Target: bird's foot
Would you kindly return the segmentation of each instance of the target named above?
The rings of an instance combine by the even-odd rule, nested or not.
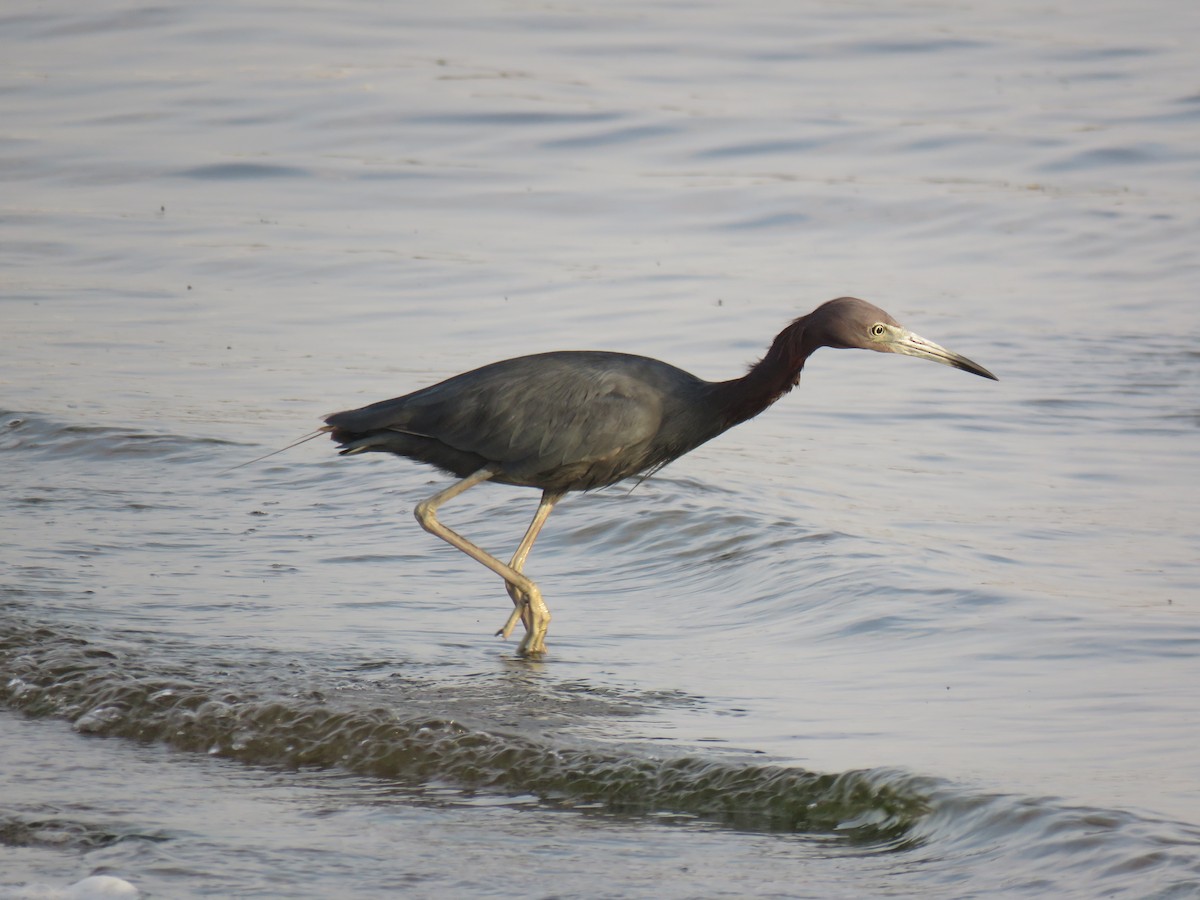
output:
[[[523,624],[527,633],[531,630],[532,618],[529,599],[525,593],[511,584],[506,584],[506,590],[514,604],[514,609],[502,627],[496,632],[496,636],[501,636],[507,640],[515,628],[516,623],[519,619]]]
[[[508,618],[505,623],[494,635],[500,636],[507,640],[510,636],[515,627],[516,623],[524,617],[525,603],[514,606],[513,611]]]
[[[545,638],[551,617],[549,611],[536,586],[531,584],[532,590],[527,593],[511,585],[507,585],[507,590],[514,603],[514,609],[502,628],[495,633],[498,637],[509,638],[518,620],[524,624],[525,634],[517,649],[518,656],[529,658],[538,658],[545,654]]]
[[[518,656],[528,659],[542,659],[546,654],[545,637],[549,622],[549,616],[548,611],[541,627],[535,626],[527,630],[516,651]]]
[[[524,639],[518,647],[516,652],[518,657],[530,660],[543,660],[547,653],[544,642],[541,643],[539,648],[536,649],[531,646],[526,646],[526,642]]]

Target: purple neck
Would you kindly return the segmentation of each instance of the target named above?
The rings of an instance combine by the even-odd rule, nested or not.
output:
[[[806,334],[807,316],[796,319],[779,333],[762,359],[742,377],[714,384],[714,392],[722,414],[724,427],[727,428],[756,416],[797,385],[803,367],[808,357],[821,345]]]

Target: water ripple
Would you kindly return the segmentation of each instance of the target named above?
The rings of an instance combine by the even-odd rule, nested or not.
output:
[[[8,680],[0,690],[4,704],[30,715],[70,718],[78,732],[160,742],[177,749],[224,757],[250,764],[298,768],[331,768],[416,785],[450,782],[463,790],[536,795],[544,805],[567,809],[599,809],[614,815],[701,819],[744,830],[838,834],[862,842],[892,841],[902,836],[925,808],[916,780],[890,771],[866,771],[820,774],[789,767],[746,765],[698,757],[661,757],[557,743],[464,719],[435,718],[415,710],[405,713],[404,683],[388,683],[388,707],[366,703],[377,691],[302,691],[267,682],[239,684],[237,671],[225,666],[200,676],[154,671],[132,646],[100,646],[85,638],[9,622],[0,644],[0,662]],[[583,702],[608,708],[608,699],[586,695]]]
[[[1060,893],[1078,872],[1103,895],[1188,896],[1200,886],[1200,829],[1127,811],[1068,806],[1054,799],[975,793],[947,782],[891,769],[854,770],[830,774],[714,756],[662,755],[640,749],[564,741],[543,727],[503,723],[513,710],[497,714],[497,698],[539,685],[536,703],[546,704],[545,683],[520,672],[507,687],[465,682],[453,688],[367,663],[336,678],[293,662],[285,681],[271,659],[250,666],[213,654],[180,667],[178,645],[159,658],[153,645],[32,623],[5,610],[0,665],[5,673],[0,702],[29,716],[66,718],[83,734],[139,740],[256,766],[349,772],[442,797],[487,798],[521,807],[531,799],[544,808],[675,823],[707,822],[745,832],[788,832],[835,837],[860,853],[901,853],[909,866],[938,861],[942,879],[977,870],[981,855],[996,863],[972,883],[995,891]],[[136,837],[163,840],[161,835],[117,833],[63,817],[0,816],[0,841],[11,846],[64,843],[84,849]],[[626,696],[575,681],[553,687],[560,714],[575,720],[634,712],[647,704],[689,702],[676,696]],[[461,716],[432,715],[422,709],[422,696],[432,690],[434,707],[458,693]],[[474,704],[463,703],[463,693],[474,693]]]

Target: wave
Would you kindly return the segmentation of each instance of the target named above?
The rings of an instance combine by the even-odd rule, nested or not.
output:
[[[405,699],[428,688],[419,680],[387,685],[384,691],[360,684],[332,690],[295,689],[295,672],[256,678],[239,686],[236,672],[221,668],[198,675],[164,671],[135,644],[108,644],[53,627],[16,624],[9,620],[0,639],[0,667],[6,674],[0,702],[27,715],[67,718],[78,732],[162,743],[177,749],[210,754],[251,764],[292,768],[328,768],[416,785],[449,783],[465,790],[536,796],[541,803],[558,808],[596,810],[618,815],[705,820],[744,830],[835,834],[867,842],[900,840],[926,809],[918,778],[887,770],[822,774],[791,767],[755,765],[690,756],[666,756],[554,742],[477,720],[479,707],[491,706],[486,698],[477,698],[473,713],[463,717],[436,716]],[[621,706],[611,698],[590,698],[591,708]],[[393,701],[386,706],[376,702],[382,693]]]
[[[706,753],[663,754],[654,749],[564,739],[562,723],[634,715],[654,706],[703,701],[681,695],[623,693],[578,682],[556,683],[525,670],[487,685],[479,678],[450,686],[375,664],[329,667],[266,651],[252,660],[136,634],[110,635],[77,626],[38,624],[11,602],[0,610],[0,703],[27,716],[65,718],[80,733],[154,743],[270,768],[341,772],[375,778],[415,791],[491,796],[510,803],[675,824],[702,823],[749,832],[805,835],[858,854],[907,853],[905,866],[936,866],[940,877],[972,883],[972,889],[1065,897],[1085,888],[1088,894],[1177,897],[1200,895],[1200,828],[1128,812],[1073,806],[1056,799],[973,791],[943,779],[886,768],[827,773]],[[19,845],[40,840],[40,823],[0,818],[0,842]],[[124,839],[83,829],[73,839],[82,842]]]
[[[60,457],[82,457],[96,459],[119,457],[204,458],[212,455],[212,447],[236,446],[233,442],[212,438],[149,432],[131,428],[64,423],[33,414],[0,409],[0,452],[18,452]]]
[[[106,847],[128,840],[167,841],[164,834],[115,829],[100,823],[57,816],[43,818],[29,817],[0,813],[0,846],[15,847],[42,847],[57,850],[69,850],[84,852],[97,848]]]

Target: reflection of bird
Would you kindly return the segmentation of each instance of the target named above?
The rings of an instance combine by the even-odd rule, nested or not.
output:
[[[390,452],[435,466],[462,479],[418,504],[414,512],[421,526],[502,576],[516,608],[498,633],[508,638],[519,616],[527,631],[517,651],[526,656],[543,654],[550,615],[536,584],[521,572],[535,539],[557,501],[568,491],[595,489],[635,475],[648,475],[740,422],[754,417],[795,386],[807,358],[819,347],[870,349],[931,359],[994,380],[995,376],[975,363],[905,330],[883,310],[861,300],[845,297],[828,302],[788,325],[775,339],[763,359],[738,379],[710,383],[657,359],[612,352],[566,351],[525,356],[488,365],[407,395],[328,416],[325,429],[347,454],[374,451]],[[507,566],[438,521],[436,511],[443,503],[486,480],[541,489],[544,493],[532,522]]]

